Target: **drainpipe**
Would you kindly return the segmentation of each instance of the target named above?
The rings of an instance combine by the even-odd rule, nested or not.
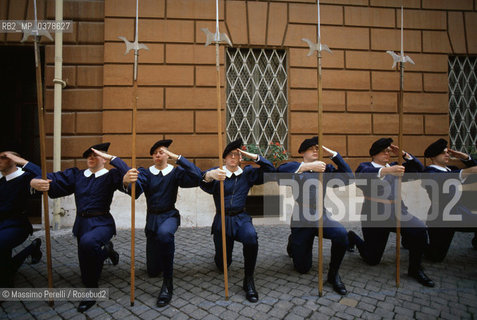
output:
[[[63,60],[62,56],[63,42],[63,32],[55,32],[55,54],[54,85],[54,120],[53,143],[53,171],[61,171],[61,127],[62,105],[62,88],[66,87],[66,82],[62,80],[62,64]],[[53,229],[58,230],[61,226],[61,218],[64,214],[64,210],[62,210],[60,198],[53,201]],[[55,17],[56,21],[63,21],[63,0],[56,0],[55,7]]]

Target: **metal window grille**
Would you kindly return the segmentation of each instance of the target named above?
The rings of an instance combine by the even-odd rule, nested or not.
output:
[[[267,154],[270,142],[278,142],[286,147],[288,130],[287,112],[288,108],[286,50],[241,48],[228,48],[226,52],[226,126],[227,138],[229,142],[242,137],[245,144],[258,144]]]
[[[477,135],[477,102],[476,98],[477,86],[477,57],[461,56],[451,56],[449,59],[449,70],[448,74],[449,88],[449,104],[450,124],[449,126],[450,144],[453,149],[469,153],[476,151]]]

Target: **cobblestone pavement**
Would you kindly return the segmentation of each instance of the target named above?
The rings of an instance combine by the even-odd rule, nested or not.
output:
[[[145,238],[143,230],[136,230],[136,286],[135,305],[130,307],[130,264],[130,230],[119,230],[113,241],[120,254],[120,262],[117,266],[107,263],[103,270],[100,287],[109,288],[109,300],[100,302],[84,314],[76,312],[78,302],[56,301],[52,309],[43,301],[14,302],[7,301],[0,304],[0,319],[235,319],[327,319],[331,318],[348,319],[412,319],[456,319],[461,318],[472,319],[477,316],[477,252],[471,248],[472,233],[456,233],[450,252],[444,262],[439,264],[424,263],[427,273],[436,283],[436,288],[425,288],[406,275],[408,258],[408,252],[402,248],[400,289],[395,288],[394,272],[395,238],[391,234],[383,260],[380,265],[371,267],[366,265],[357,253],[347,253],[340,271],[341,276],[349,292],[345,297],[335,294],[331,287],[325,283],[323,296],[318,298],[317,285],[317,263],[316,258],[311,272],[303,275],[294,271],[285,249],[289,228],[285,226],[256,226],[259,237],[259,254],[255,278],[260,300],[255,304],[247,302],[241,287],[243,276],[242,244],[236,243],[233,255],[233,262],[229,270],[229,301],[224,299],[223,275],[218,272],[213,262],[213,243],[209,228],[180,228],[176,234],[176,246],[174,284],[174,296],[169,306],[159,309],[155,305],[162,281],[158,278],[149,278],[145,269]],[[81,287],[75,237],[67,230],[52,233],[54,287],[59,288]],[[37,265],[23,264],[16,276],[15,283],[16,287],[47,287],[45,258]],[[330,241],[324,239],[324,275],[326,276],[330,254]]]

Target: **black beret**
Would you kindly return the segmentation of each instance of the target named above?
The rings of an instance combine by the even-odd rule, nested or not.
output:
[[[222,157],[224,158],[228,155],[227,154],[234,150],[242,147],[243,146],[243,142],[241,138],[240,138],[236,140],[231,142],[225,147]]]
[[[109,148],[110,144],[109,142],[105,142],[107,143],[102,143],[94,145],[90,147],[86,150],[85,150],[83,154],[83,158],[88,158],[89,156],[93,151],[91,149],[93,148],[97,150],[107,152]]]
[[[447,146],[447,142],[446,140],[441,138],[429,145],[426,149],[424,154],[426,158],[429,158],[434,157],[442,153]]]
[[[393,139],[391,138],[381,138],[379,139],[373,143],[369,151],[370,156],[373,156],[379,153],[389,147],[393,141]]]
[[[166,148],[170,146],[173,141],[169,139],[164,139],[166,140],[160,140],[155,143],[151,148],[150,151],[150,155],[153,155],[154,151],[158,148],[162,146],[166,147]]]
[[[14,152],[18,154],[20,154],[21,148],[20,144],[19,144],[15,141],[8,141],[4,143],[2,143],[1,147],[0,152],[9,151]]]
[[[299,148],[298,153],[302,153],[306,151],[310,147],[318,145],[318,136],[314,136],[314,137],[307,139],[304,140],[301,144]]]

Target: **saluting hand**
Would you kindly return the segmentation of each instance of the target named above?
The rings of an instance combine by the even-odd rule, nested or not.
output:
[[[163,146],[159,149],[164,153],[168,155],[168,156],[174,160],[177,160],[179,156],[176,154],[172,152]]]
[[[390,147],[391,151],[389,152],[394,156],[398,157],[399,155],[399,147],[393,144],[391,144]],[[403,156],[408,159],[411,157],[408,153],[403,150],[402,151],[402,156]]]
[[[10,152],[6,152],[5,151],[4,156],[12,161],[18,165],[23,166],[28,163],[28,161]]]
[[[324,155],[329,157],[333,157],[335,155],[335,151],[332,150],[322,145],[322,147],[324,151]]]
[[[465,153],[461,152],[451,149],[447,148],[449,149],[447,150],[450,156],[456,158],[464,160],[467,160],[469,157],[469,155]]]
[[[32,179],[30,183],[30,186],[34,189],[38,191],[44,192],[49,190],[50,186],[50,182],[53,180],[36,179]]]
[[[241,155],[254,160],[258,160],[259,156],[256,154],[248,152],[239,148],[236,150],[243,154]]]
[[[113,157],[113,156],[101,151],[97,150],[93,148],[90,149],[95,153],[95,155],[100,157],[108,161],[111,161]]]
[[[134,168],[133,168],[129,170],[128,171],[124,176],[123,179],[123,184],[128,185],[131,183],[136,182],[138,178],[138,170]]]

